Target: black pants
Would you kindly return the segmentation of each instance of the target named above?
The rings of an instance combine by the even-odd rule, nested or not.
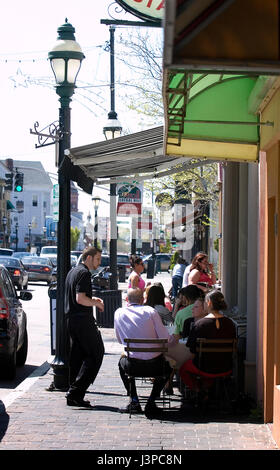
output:
[[[151,360],[145,360],[129,359],[125,356],[121,357],[119,363],[119,369],[121,378],[126,389],[131,398],[137,398],[135,379],[127,377],[131,374],[137,377],[155,377],[152,390],[150,397],[150,400],[155,400],[155,398],[159,396],[170,376],[172,369],[169,364],[162,355],[161,355]],[[161,378],[158,374],[163,376]]]
[[[94,381],[98,373],[102,363],[104,354],[104,347],[101,335],[92,316],[80,314],[82,315],[69,316],[68,321],[68,325],[71,342],[69,362],[69,381],[70,387],[68,393],[72,398],[83,399],[87,389]]]

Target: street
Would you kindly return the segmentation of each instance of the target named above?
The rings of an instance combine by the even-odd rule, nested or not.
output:
[[[39,283],[29,283],[28,289],[33,295],[32,300],[26,302],[22,301],[23,307],[27,315],[28,343],[28,354],[26,364],[22,367],[17,368],[16,378],[11,381],[0,379],[0,400],[2,400],[32,373],[37,367],[41,365],[51,357],[50,319],[50,300],[48,294],[48,286],[43,282]],[[162,273],[158,273],[154,279],[147,279],[145,274],[143,274],[143,280],[153,282],[161,282],[165,289],[166,294],[171,286],[171,276],[166,272]],[[126,292],[127,282],[123,283],[119,283],[118,287],[123,293],[123,301],[126,297]]]
[[[43,282],[41,283],[29,283],[28,290],[32,293],[33,297],[32,300],[26,302],[22,301],[23,307],[27,315],[28,343],[29,343],[27,360],[25,366],[17,368],[16,378],[11,381],[0,379],[0,401],[6,396],[33,372],[37,366],[39,366],[43,363],[51,356],[50,341],[50,301],[48,295],[48,286]]]

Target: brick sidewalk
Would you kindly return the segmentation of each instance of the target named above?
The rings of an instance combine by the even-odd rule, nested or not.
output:
[[[118,372],[117,364],[122,347],[115,341],[113,329],[101,329],[106,351],[101,369],[96,381],[90,388],[86,396],[96,406],[91,410],[67,407],[63,392],[50,392],[46,391],[52,380],[51,369],[46,373],[33,380],[31,386],[21,394],[16,391],[10,393],[7,406],[0,407],[0,450],[105,450],[173,451],[192,450],[277,450],[269,426],[245,417],[236,417],[230,420],[194,416],[181,408],[179,392],[175,388],[175,396],[172,397],[171,408],[165,411],[161,420],[149,420],[143,415],[133,415],[130,419],[128,414],[120,414],[118,408],[126,405],[127,399]],[[14,393],[15,399],[10,398]]]

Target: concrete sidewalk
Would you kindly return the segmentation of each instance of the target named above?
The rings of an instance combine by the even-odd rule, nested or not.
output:
[[[123,451],[123,455],[130,455],[126,451],[136,450],[147,455],[147,451],[164,454],[169,451],[177,451],[176,455],[183,455],[185,450],[276,450],[277,448],[271,434],[270,427],[248,416],[222,417],[197,416],[181,408],[181,397],[177,388],[171,402],[171,408],[164,411],[161,419],[148,420],[144,415],[129,415],[119,413],[118,408],[127,404],[127,398],[119,376],[117,364],[123,347],[116,342],[113,329],[101,329],[106,351],[100,372],[95,382],[90,388],[86,396],[95,406],[92,410],[66,407],[65,393],[46,391],[52,381],[51,369],[47,363],[42,366],[8,396],[4,403],[0,404],[0,450],[74,450]]]

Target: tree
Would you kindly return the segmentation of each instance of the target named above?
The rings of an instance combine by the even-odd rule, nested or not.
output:
[[[70,234],[71,240],[70,242],[71,246],[71,250],[75,250],[80,236],[81,231],[76,227],[75,228],[71,227],[70,230]]]
[[[128,108],[144,118],[146,129],[150,124],[157,125],[162,124],[164,115],[162,93],[162,70],[163,40],[161,31],[148,28],[134,28],[132,33],[123,32],[120,36],[115,56],[126,66],[126,79],[119,82],[118,92],[123,94],[122,100],[128,103]],[[145,182],[145,190],[153,192],[154,197],[163,192],[170,193],[176,200],[176,193],[182,193],[191,200],[201,200],[217,202],[218,198],[217,179],[217,163],[208,164],[204,164],[195,168],[181,171],[167,177],[155,179]],[[186,159],[186,162],[195,163],[200,161],[196,159]]]

